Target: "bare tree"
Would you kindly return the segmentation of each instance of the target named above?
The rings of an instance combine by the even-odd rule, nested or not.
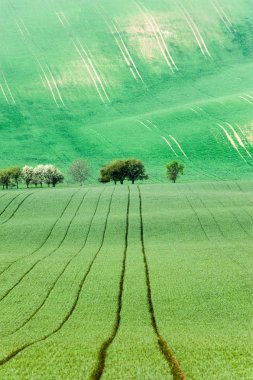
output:
[[[73,162],[69,168],[68,174],[72,179],[75,182],[77,182],[82,186],[87,179],[89,175],[89,167],[87,161],[82,159],[78,159]]]

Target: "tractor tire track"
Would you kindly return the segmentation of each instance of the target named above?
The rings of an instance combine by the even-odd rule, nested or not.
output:
[[[9,202],[0,213],[0,217],[2,215],[13,202],[16,198],[23,194],[25,192],[21,192],[23,193],[18,194],[12,198]]]
[[[1,195],[0,199],[4,198],[7,194],[6,192],[5,194]]]
[[[60,323],[54,330],[40,338],[24,344],[12,352],[4,358],[0,359],[0,366],[2,366],[10,361],[26,349],[34,345],[34,344],[42,342],[56,334],[65,324],[70,318],[73,314],[75,310],[79,300],[85,281],[89,274],[97,257],[102,249],[104,243],[109,217],[111,211],[111,207],[114,193],[116,188],[114,186],[110,199],[103,232],[102,236],[101,243],[90,264],[87,270],[81,280],[79,284],[77,292],[73,303],[71,307],[63,319]]]
[[[10,218],[7,218],[4,222],[3,220],[2,225],[6,223],[14,217],[16,213],[28,197],[29,197],[33,194],[35,193],[33,192],[29,194],[18,204],[18,206],[16,208],[9,217]]]
[[[113,342],[117,334],[118,330],[120,326],[121,319],[122,301],[123,296],[124,284],[126,265],[126,261],[128,246],[129,221],[130,199],[130,189],[128,185],[128,197],[126,217],[125,241],[125,245],[124,249],[121,274],[120,278],[118,298],[118,304],[117,309],[116,318],[111,335],[103,342],[101,346],[99,351],[97,365],[92,374],[91,379],[95,380],[99,380],[102,376],[105,368],[105,364],[108,350],[110,346]]]
[[[157,340],[159,348],[165,359],[168,363],[174,380],[186,380],[186,376],[183,371],[177,359],[175,354],[166,341],[161,335],[157,324],[152,298],[152,294],[150,278],[149,270],[144,239],[144,227],[143,220],[142,203],[142,199],[140,187],[138,185],[139,199],[140,225],[140,239],[141,241],[143,258],[145,270],[147,291],[147,301],[148,299],[149,310],[152,326],[156,336],[157,336]]]
[[[68,261],[65,265],[61,272],[58,275],[48,290],[44,299],[40,304],[26,320],[18,327],[9,334],[3,336],[10,336],[17,332],[29,322],[39,311],[44,305],[58,282],[69,266],[73,261],[81,252],[85,247],[87,242],[94,219],[96,215],[101,197],[104,190],[105,189],[103,189],[98,198],[96,204],[94,212],[90,221],[88,229],[86,235],[85,240],[81,247]]]
[[[198,221],[202,231],[204,234],[207,240],[211,240],[210,239],[207,234],[205,229],[197,212],[193,206],[188,196],[186,196],[187,201],[190,206],[190,207],[195,215]]]
[[[199,197],[198,198],[203,206],[211,216],[220,234],[223,238],[227,238],[226,237],[223,232],[220,226],[213,213],[206,205],[203,200]]]
[[[229,210],[230,213],[237,222],[237,223],[245,234],[250,238],[252,239],[252,238],[251,234],[248,233],[250,232],[248,232],[240,221],[236,214],[233,211]],[[224,202],[219,201],[219,203],[223,208],[227,208],[226,207],[223,203]]]
[[[74,196],[79,190],[75,192],[74,192],[70,198],[66,205],[62,211],[60,215],[56,220],[50,230],[44,241],[43,241],[39,247],[38,247],[33,251],[29,254],[21,257],[16,260],[11,262],[4,270],[0,272],[0,276],[5,272],[11,267],[18,262],[22,260],[27,257],[32,255],[39,251],[46,243],[49,239],[56,225],[62,217],[68,207]]]
[[[61,246],[65,240],[68,234],[68,233],[73,221],[77,214],[79,210],[80,209],[85,197],[87,194],[89,190],[84,194],[84,195],[74,214],[69,223],[63,237],[60,242],[54,250],[53,250],[47,255],[39,259],[22,275],[16,283],[3,294],[0,298],[0,302],[1,302],[9,295],[11,291],[15,289],[21,282],[39,263],[53,255]]]

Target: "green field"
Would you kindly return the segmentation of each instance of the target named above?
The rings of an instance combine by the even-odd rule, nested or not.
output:
[[[148,0],[143,1],[91,0],[44,0],[1,0],[0,9],[1,40],[0,61],[0,126],[1,148],[0,166],[44,163],[53,162],[64,171],[72,160],[82,157],[89,159],[93,170],[91,182],[97,178],[97,171],[103,163],[114,158],[136,157],[144,160],[153,182],[164,181],[164,165],[170,159],[177,157],[187,164],[186,179],[245,179],[252,178],[253,108],[253,9],[251,0]]]
[[[104,379],[193,379],[224,380],[252,378],[252,342],[250,330],[252,326],[252,300],[250,289],[252,276],[253,198],[253,181],[214,181],[189,184],[163,185],[90,187],[78,189],[35,189],[4,192],[0,193],[0,377],[4,380],[31,379],[98,379],[101,374]],[[171,374],[171,362],[175,365]]]

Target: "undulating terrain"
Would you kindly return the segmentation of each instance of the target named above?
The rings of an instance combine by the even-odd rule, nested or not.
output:
[[[203,379],[213,380],[250,379],[252,375],[251,344],[252,299],[250,290],[252,275],[251,261],[253,229],[253,182],[205,182],[190,184],[164,185],[89,187],[85,189],[31,190],[3,192],[0,199],[0,378],[4,380],[29,379],[99,379],[102,374],[102,379]],[[171,362],[175,366],[171,374]]]
[[[225,178],[237,179],[252,176],[253,134],[253,9],[251,0],[148,0],[143,1],[92,0],[0,0],[1,47],[0,52],[0,166],[16,164],[20,165],[53,162],[64,170],[72,160],[81,157],[88,158],[93,169],[93,180],[97,179],[97,170],[106,161],[116,158],[135,157],[143,159],[154,182],[164,181],[164,165],[170,159],[177,157],[187,164],[186,180],[198,179]]]

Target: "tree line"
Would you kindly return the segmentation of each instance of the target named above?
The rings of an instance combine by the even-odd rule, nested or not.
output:
[[[37,187],[38,185],[41,187],[45,184],[55,187],[57,183],[62,183],[64,180],[64,176],[62,172],[52,164],[45,165],[38,165],[34,167],[26,165],[22,168],[18,167],[13,167],[5,168],[0,170],[0,184],[4,190],[10,187],[16,186],[17,189],[20,183],[22,182],[26,184],[27,188],[32,184]]]
[[[41,164],[34,167],[26,165],[22,168],[18,167],[18,166],[0,169],[0,184],[4,190],[14,186],[18,188],[20,183],[25,183],[28,189],[30,185],[43,187],[43,184],[54,187],[59,183],[64,182],[64,175],[58,168],[51,164],[43,165]],[[149,179],[149,176],[142,161],[137,159],[120,159],[105,164],[100,170],[100,176],[97,180],[101,183],[107,183],[112,182],[116,185],[118,183],[123,184],[126,180],[131,182],[133,184],[138,180],[142,181]],[[72,181],[78,183],[82,186],[89,176],[90,172],[89,166],[86,160],[80,159],[74,161],[68,169],[68,174]],[[175,183],[177,179],[184,171],[184,165],[176,161],[171,161],[166,166],[166,171],[168,179]]]

